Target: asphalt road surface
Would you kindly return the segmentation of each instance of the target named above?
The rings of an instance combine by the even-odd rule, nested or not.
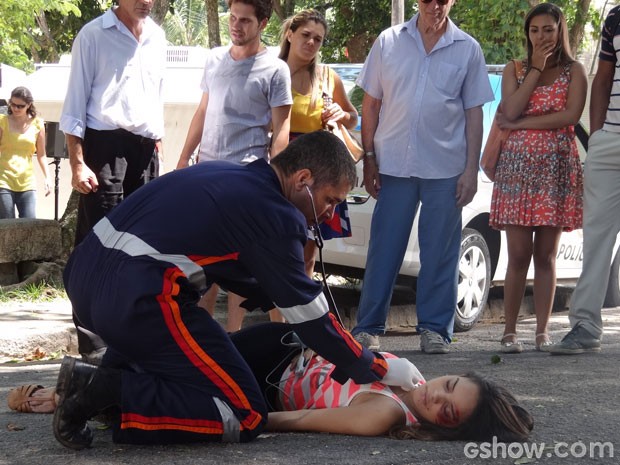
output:
[[[88,464],[214,464],[265,465],[288,464],[310,465],[429,464],[538,464],[620,463],[620,434],[618,430],[620,407],[618,390],[620,351],[620,309],[606,309],[604,315],[606,333],[601,354],[562,357],[536,352],[534,348],[534,320],[530,317],[519,322],[525,351],[520,355],[503,356],[496,364],[502,325],[497,323],[480,323],[469,332],[457,334],[448,355],[424,355],[419,350],[419,336],[409,331],[381,338],[382,348],[412,360],[427,378],[453,373],[475,370],[508,387],[534,415],[535,426],[530,443],[501,445],[454,442],[430,442],[303,433],[265,434],[250,444],[208,444],[141,446],[113,444],[109,430],[96,429],[92,448],[77,452],[65,448],[54,440],[51,428],[52,415],[14,413],[6,407],[6,393],[13,387],[30,382],[52,387],[55,383],[59,362],[33,363],[10,363],[0,365],[0,451],[0,465],[41,464],[47,465]],[[553,313],[550,334],[557,339],[569,329],[566,313]]]

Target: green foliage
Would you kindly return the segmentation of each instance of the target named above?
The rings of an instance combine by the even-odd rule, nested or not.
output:
[[[349,99],[357,110],[360,115],[362,111],[362,104],[364,92],[359,86],[355,85],[351,90],[348,95]]]
[[[42,30],[42,24],[37,21],[37,14],[40,18],[45,18],[45,12],[56,12],[62,16],[80,16],[80,10],[77,6],[80,0],[1,0],[0,5],[0,62],[25,70],[31,70],[33,66],[32,61],[33,55],[42,49],[41,43],[46,31]]]
[[[60,54],[69,52],[75,36],[81,27],[111,6],[113,0],[0,0],[0,62],[31,72],[35,61],[55,61]],[[293,2],[295,11],[307,8],[315,8],[325,13],[331,29],[322,50],[322,61],[327,62],[362,62],[380,32],[390,26],[392,0],[297,0]],[[488,63],[504,63],[513,58],[524,55],[523,19],[530,6],[531,0],[458,0],[449,15],[457,24],[480,42]],[[176,45],[206,45],[208,41],[204,0],[169,0],[173,11],[169,13],[163,25],[170,42]],[[598,39],[601,23],[600,13],[592,6],[584,19],[580,13],[578,0],[554,0],[565,12],[570,27],[575,21],[592,25],[594,40]],[[270,46],[278,45],[281,22],[275,12],[263,34],[263,41]],[[222,43],[228,43],[227,13],[221,13],[220,20]],[[417,11],[417,0],[405,0],[405,20]],[[227,12],[226,0],[219,0],[219,11]]]
[[[528,0],[514,0],[510,2],[510,12],[508,12],[506,2],[494,0],[459,0],[451,10],[451,17],[459,27],[475,38],[481,44],[487,64],[503,64],[514,58],[524,56],[524,46],[523,19],[530,8]]]
[[[0,287],[0,303],[14,302],[48,302],[60,299],[67,299],[66,292],[62,283],[54,283],[40,282],[42,283],[29,284],[17,290],[5,291]]]
[[[282,23],[277,15],[273,14],[261,36],[261,39],[264,44],[268,46],[279,46],[279,40]],[[228,23],[226,23],[225,28],[226,37],[228,38]]]
[[[281,28],[283,22],[274,11],[262,35],[262,41],[268,46],[278,46]],[[307,9],[313,8],[325,14],[325,7],[315,1],[309,0],[298,0],[294,2],[294,11],[297,12]],[[286,3],[283,0],[282,3]]]
[[[208,47],[208,32],[206,26],[207,22],[206,15],[205,0],[176,0],[174,3],[174,11],[169,11],[162,25],[166,33],[166,37],[170,43],[175,45],[198,46]]]
[[[512,59],[526,56],[526,41],[523,26],[525,16],[531,7],[529,0],[514,0],[509,2],[494,0],[459,0],[451,10],[450,16],[457,25],[476,39],[481,44],[487,64],[503,64]],[[562,9],[566,17],[569,29],[577,20],[591,25],[594,31],[593,38],[598,38],[600,23],[598,12],[591,6],[585,18],[579,17],[578,1],[573,0],[555,0],[554,2]]]
[[[52,36],[56,44],[59,55],[70,53],[74,38],[82,27],[89,22],[104,13],[112,5],[112,0],[75,0],[79,5],[80,14],[64,14],[58,11],[51,11],[46,13],[47,22]],[[44,62],[55,61],[48,51],[42,48],[40,54],[39,61]]]
[[[330,3],[332,8],[327,16],[330,27],[330,31],[323,47],[322,54],[324,62],[346,62],[350,59],[359,63],[361,54],[365,56],[380,32],[391,25],[391,0],[334,0]],[[412,11],[413,0],[405,0],[405,16],[411,16],[407,13]]]

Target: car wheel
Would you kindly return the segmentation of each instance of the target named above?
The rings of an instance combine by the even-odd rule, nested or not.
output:
[[[482,235],[477,230],[467,228],[462,231],[459,266],[457,303],[454,326],[454,331],[467,331],[473,327],[482,314],[488,298],[491,278],[491,260],[488,247]]]
[[[604,307],[615,307],[620,306],[620,248],[616,253],[615,257],[611,265],[610,273],[606,295],[604,301]]]

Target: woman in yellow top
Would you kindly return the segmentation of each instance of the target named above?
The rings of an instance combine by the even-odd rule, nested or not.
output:
[[[324,18],[318,11],[309,9],[299,12],[285,21],[282,28],[280,51],[279,57],[288,63],[291,74],[293,102],[291,111],[290,132],[290,141],[300,134],[320,130],[329,121],[339,122],[349,129],[356,127],[358,116],[357,111],[348,98],[340,77],[328,66],[318,64],[318,54],[327,33],[327,24]],[[352,236],[346,201],[338,205],[334,212],[333,217],[319,226],[323,239]],[[316,246],[314,241],[308,240],[305,249],[306,271],[311,277],[314,269]]]
[[[12,92],[9,102],[8,115],[0,115],[0,219],[15,218],[15,206],[21,218],[36,218],[36,183],[33,166],[33,155],[37,153],[37,160],[45,179],[45,195],[49,195],[50,191],[47,168],[45,161],[45,132],[43,120],[37,116],[31,92],[26,87],[17,87]]]

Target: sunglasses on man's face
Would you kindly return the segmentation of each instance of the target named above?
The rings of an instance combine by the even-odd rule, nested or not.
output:
[[[442,6],[444,6],[449,3],[450,0],[437,0],[437,3]],[[434,0],[422,0],[422,3],[427,4],[431,3]]]
[[[9,104],[12,108],[21,109],[22,109],[28,106],[27,104],[18,104],[11,102],[9,102]]]

